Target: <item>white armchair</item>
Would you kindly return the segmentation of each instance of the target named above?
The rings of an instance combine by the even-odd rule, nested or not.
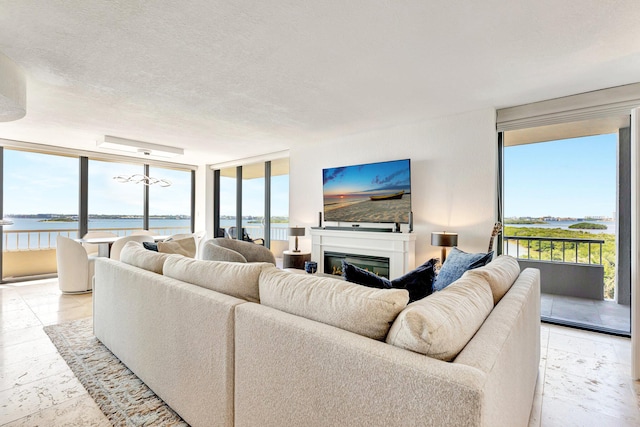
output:
[[[109,257],[115,260],[119,260],[121,251],[125,244],[130,241],[143,242],[154,242],[153,236],[145,235],[132,235],[124,237],[118,238],[112,245],[110,251]]]
[[[92,291],[92,284],[94,273],[94,257],[89,257],[84,247],[79,243],[69,238],[58,235],[56,245],[56,252],[58,279],[60,290],[64,293],[84,293]]]
[[[176,234],[169,237],[168,240],[177,240],[192,237],[194,238],[196,249],[196,258],[200,258],[200,251],[201,253],[200,247],[204,237],[206,236],[206,231],[202,230],[204,231],[200,231],[192,233],[188,233]]]

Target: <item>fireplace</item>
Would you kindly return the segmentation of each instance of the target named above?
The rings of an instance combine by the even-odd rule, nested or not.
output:
[[[385,232],[341,230],[317,228],[311,228],[312,248],[311,260],[318,262],[318,272],[331,274],[334,267],[325,268],[325,253],[352,254],[358,254],[355,256],[384,260],[387,264],[387,271],[378,273],[390,279],[394,279],[399,277],[415,268],[415,245],[416,235],[412,233],[399,233]],[[379,272],[376,264],[375,269],[370,265],[368,270]],[[341,260],[339,260],[337,267],[341,268]],[[354,262],[355,265],[361,266],[358,262]]]
[[[373,273],[381,277],[389,278],[389,258],[373,256],[324,251],[324,273],[334,275],[342,275],[342,260]]]

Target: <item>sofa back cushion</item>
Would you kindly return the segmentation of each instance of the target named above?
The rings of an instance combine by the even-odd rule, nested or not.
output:
[[[148,250],[139,242],[129,241],[123,247],[120,254],[120,261],[127,264],[150,271],[154,272],[158,274],[162,274],[165,261],[170,255]]]
[[[193,284],[225,294],[253,302],[260,302],[260,297],[258,285],[258,280],[262,270],[273,266],[267,263],[239,263],[229,262],[196,260],[184,257],[172,256],[166,260],[164,267],[164,275],[176,279]]]
[[[493,308],[493,298],[489,284],[480,276],[464,276],[443,290],[435,293],[425,298],[408,305],[398,316],[391,328],[386,340],[389,344],[445,361],[450,361],[454,359],[480,327]]]
[[[366,287],[334,278],[297,274],[272,268],[263,270],[259,280],[261,304],[292,314],[327,324],[374,339],[383,340],[387,334],[391,323],[407,304],[409,296],[405,289],[378,289]]]
[[[467,271],[464,275],[475,276],[479,276],[485,279],[490,286],[493,295],[494,305],[498,303],[511,287],[518,277],[520,273],[520,267],[516,258],[506,255],[501,255],[485,266]]]

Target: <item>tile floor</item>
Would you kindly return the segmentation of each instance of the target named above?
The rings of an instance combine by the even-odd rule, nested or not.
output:
[[[548,294],[541,294],[541,316],[550,318],[550,321],[565,321],[582,324],[588,327],[603,328],[611,330],[617,333],[630,334],[630,306],[618,304],[614,301],[608,300],[594,300],[567,296]]]
[[[56,286],[58,282],[55,279],[0,286],[0,426],[109,426],[107,420],[72,373],[42,330],[42,326],[90,316],[92,312],[91,294],[70,296],[61,294]],[[630,380],[630,339],[616,337],[551,325],[543,324],[541,328],[541,351],[540,371],[529,426],[640,426],[640,383]]]

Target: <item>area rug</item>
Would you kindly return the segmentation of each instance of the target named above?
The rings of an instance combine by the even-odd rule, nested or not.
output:
[[[57,325],[45,326],[44,330],[76,376],[105,415],[114,426],[189,426],[158,397],[93,335],[92,318],[86,318]]]

